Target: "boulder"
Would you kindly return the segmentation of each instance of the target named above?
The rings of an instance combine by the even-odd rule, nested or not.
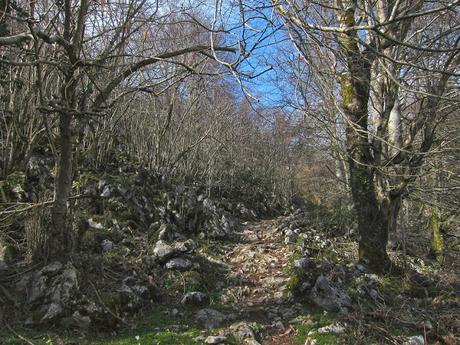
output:
[[[161,240],[160,240],[158,241],[157,241],[154,249],[153,252],[157,260],[162,263],[166,262],[177,254],[177,250],[175,248]]]
[[[212,329],[220,326],[226,319],[225,315],[217,310],[207,308],[205,309],[201,309],[196,312],[194,316],[194,319],[197,324],[201,327],[208,329]]]
[[[63,316],[70,310],[75,302],[75,297],[79,291],[78,273],[75,267],[70,263],[66,264],[65,266],[61,263],[56,261],[46,266],[39,271],[24,277],[17,285],[18,290],[26,294],[27,298],[27,303],[32,307],[33,313],[33,317],[29,318],[28,322],[32,324],[36,324],[52,322]]]
[[[324,309],[328,311],[342,311],[347,306],[349,306],[351,301],[349,296],[344,290],[337,286],[331,281],[322,275],[317,278],[317,279],[310,293],[310,298],[315,304]]]

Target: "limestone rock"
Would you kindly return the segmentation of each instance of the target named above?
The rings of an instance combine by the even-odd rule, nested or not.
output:
[[[246,344],[250,341],[255,341],[259,338],[259,334],[254,330],[258,328],[253,324],[245,322],[241,322],[239,323],[233,324],[230,328],[234,337],[236,338],[239,343],[243,343]]]
[[[104,225],[103,227],[102,223],[99,223],[91,218],[89,218],[87,222],[88,222],[89,227],[92,228],[99,230],[100,230],[104,229]]]
[[[416,335],[418,336],[413,336],[408,339],[403,345],[425,345],[425,340],[423,336],[421,335]]]
[[[285,244],[292,244],[296,243],[296,242],[298,238],[298,234],[293,230],[290,229],[285,232]]]
[[[175,243],[174,247],[178,252],[183,253],[192,253],[196,248],[196,244],[192,239],[188,239],[188,240],[180,242]]]
[[[113,242],[107,239],[104,239],[101,244],[101,245],[103,252],[107,252],[113,249],[114,244],[113,243]]]
[[[207,303],[207,295],[201,292],[189,292],[184,295],[184,296],[181,301],[181,304],[186,305],[202,305]]]
[[[157,241],[154,249],[153,252],[157,260],[162,263],[167,261],[176,255],[177,252],[175,248],[161,240],[160,240],[158,241]]]
[[[179,258],[175,258],[168,261],[165,266],[168,269],[183,271],[185,271],[189,270],[192,266],[193,265],[191,261],[187,259]]]
[[[201,309],[196,312],[194,316],[194,319],[197,324],[201,327],[208,329],[212,329],[220,326],[226,319],[225,315],[218,311],[213,309],[205,308],[207,309]]]
[[[75,301],[75,297],[79,290],[78,273],[75,267],[69,263],[64,267],[61,263],[56,261],[46,266],[39,271],[24,277],[17,285],[18,290],[26,294],[28,303],[34,312],[34,318],[30,319],[31,323],[43,323],[55,321],[71,308]]]
[[[317,331],[318,333],[323,334],[341,334],[345,332],[345,327],[339,324],[332,324],[319,328]]]
[[[227,337],[223,336],[208,336],[205,341],[206,344],[219,344],[224,343],[227,339]]]
[[[314,285],[310,294],[310,299],[316,304],[320,307],[326,310],[331,311],[340,311],[347,306],[349,306],[351,301],[349,296],[344,290],[337,286],[327,278],[322,275],[317,278],[315,285]]]

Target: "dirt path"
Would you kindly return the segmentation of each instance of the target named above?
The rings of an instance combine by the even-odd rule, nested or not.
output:
[[[282,232],[276,231],[277,220],[265,220],[245,224],[239,235],[241,240],[230,247],[224,258],[231,270],[241,278],[240,283],[232,287],[230,292],[234,297],[234,302],[239,312],[238,318],[240,321],[257,322],[265,327],[269,335],[264,339],[263,344],[295,344],[293,337],[294,332],[287,322],[300,314],[303,308],[300,304],[296,304],[286,298],[287,294],[286,284],[289,278],[286,271],[289,255],[289,248],[283,244]]]

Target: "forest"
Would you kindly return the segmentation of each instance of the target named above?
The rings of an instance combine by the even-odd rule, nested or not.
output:
[[[341,344],[460,345],[460,65],[460,0],[0,0],[0,345],[197,345],[201,344],[254,345],[336,345]]]

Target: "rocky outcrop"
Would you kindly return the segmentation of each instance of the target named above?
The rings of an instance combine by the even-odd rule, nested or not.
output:
[[[27,302],[32,308],[33,312],[31,316],[28,320],[30,324],[54,322],[59,318],[70,313],[76,303],[79,290],[78,270],[70,263],[64,264],[56,261],[40,269],[38,272],[32,273],[24,277],[17,285],[17,290],[24,294],[27,298]]]

